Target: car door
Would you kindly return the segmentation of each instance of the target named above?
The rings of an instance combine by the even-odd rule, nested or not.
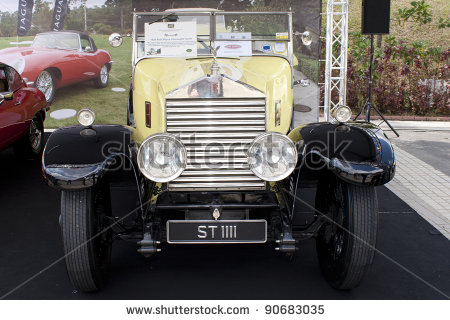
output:
[[[97,55],[97,51],[95,47],[91,42],[90,38],[86,35],[80,33],[81,50],[80,55],[83,67],[83,78],[87,79],[91,79],[97,77],[100,71],[101,67],[98,63]]]
[[[3,65],[4,66],[0,66],[0,90],[2,94],[6,94],[13,93],[12,99],[0,99],[0,151],[21,138],[25,133],[28,127],[28,124],[26,120],[26,110],[22,104],[26,98],[26,93],[22,92],[23,82],[16,70],[11,67]]]
[[[62,86],[66,85],[79,82],[85,80],[82,75],[84,71],[83,58],[80,53],[81,49],[79,36],[77,33],[67,32],[59,32],[55,33],[51,33],[50,36],[57,38],[60,43],[63,50],[58,50],[61,55],[59,61],[54,65],[61,70],[62,74]]]

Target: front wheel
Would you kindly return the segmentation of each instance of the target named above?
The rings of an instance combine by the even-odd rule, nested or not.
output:
[[[42,151],[44,143],[44,128],[42,119],[39,115],[35,115],[31,121],[29,127],[25,136],[14,145],[14,151],[18,157],[24,159],[29,157],[38,158],[41,156]]]
[[[71,191],[67,190],[62,191],[61,198],[61,220],[60,220],[67,272],[70,279],[75,288],[84,292],[91,292],[96,291],[103,287],[108,277],[111,255],[111,232],[105,229],[105,218],[108,214],[110,200],[105,188],[101,190],[97,187]]]
[[[96,87],[99,88],[103,88],[107,87],[109,80],[109,69],[107,64],[104,64],[101,69],[99,75],[94,81]]]
[[[357,287],[373,261],[376,241],[378,218],[377,198],[375,188],[373,187],[358,186],[339,180],[334,177],[320,182],[316,193],[316,207],[318,215],[325,214],[327,218],[316,239],[316,247],[321,270],[329,284],[336,289],[347,290]]]
[[[46,99],[47,103],[49,103],[49,104],[53,101],[55,93],[55,83],[54,79],[52,75],[49,71],[45,70],[38,75],[38,76],[35,82],[35,87],[41,91],[44,95]]]

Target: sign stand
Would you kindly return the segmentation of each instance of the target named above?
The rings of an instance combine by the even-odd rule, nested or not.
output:
[[[373,75],[373,71],[374,49],[374,36],[372,33],[371,38],[370,58],[369,75],[369,81],[368,98],[364,106],[361,110],[357,115],[354,120],[357,120],[362,113],[365,112],[365,120],[370,123],[370,117],[371,109],[375,110],[378,114],[394,133],[399,137],[398,133],[392,126],[389,122],[381,113],[372,102],[372,97]]]

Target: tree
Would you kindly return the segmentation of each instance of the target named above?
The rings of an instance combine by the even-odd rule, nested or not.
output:
[[[120,23],[121,33],[124,33],[124,11],[128,9],[131,11],[131,0],[106,0],[105,2],[105,6],[114,7],[119,9],[120,11]]]
[[[50,27],[50,22],[52,19],[52,12],[50,9],[50,5],[48,2],[41,0],[35,0],[34,6],[34,10],[32,18],[31,34],[35,34],[39,32],[48,31]]]
[[[0,36],[5,37],[12,37],[17,35],[17,12],[12,13],[6,12],[1,12],[0,10]]]

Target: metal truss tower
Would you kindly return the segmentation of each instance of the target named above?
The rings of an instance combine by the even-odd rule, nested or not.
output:
[[[323,109],[324,113],[324,121],[332,121],[335,119],[332,116],[334,108],[340,105],[346,105],[347,59],[348,35],[348,0],[327,0],[326,23],[326,46],[325,69],[324,96],[324,104]]]

